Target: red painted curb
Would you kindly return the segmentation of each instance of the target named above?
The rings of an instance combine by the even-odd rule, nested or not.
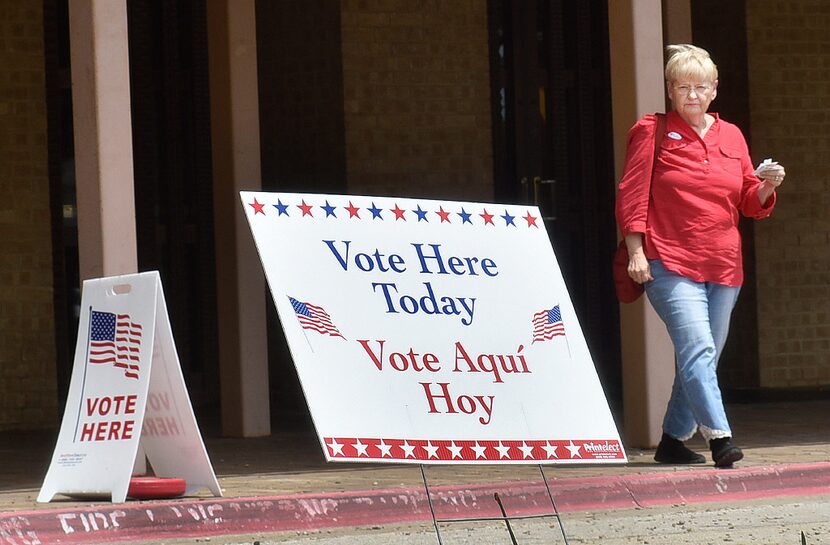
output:
[[[142,540],[322,529],[326,528],[431,521],[431,515],[424,491],[420,489],[400,489],[248,498],[136,502],[75,508],[0,513],[0,545],[95,544]],[[560,513],[714,501],[725,502],[768,497],[830,495],[830,463],[792,465],[755,467],[727,470],[703,470],[616,476],[556,479],[550,481],[550,487]],[[460,486],[431,487],[437,519],[499,516],[493,493],[498,492],[509,515],[545,514],[552,511],[548,492],[541,481],[518,481]]]

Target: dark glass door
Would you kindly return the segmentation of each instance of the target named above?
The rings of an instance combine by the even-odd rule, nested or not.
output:
[[[742,130],[752,150],[750,125],[748,60],[746,38],[746,10],[744,1],[720,2],[716,0],[696,0],[691,7],[693,38],[695,44],[707,49],[718,66],[720,83],[717,97],[710,107],[710,111],[718,112],[722,118],[736,124]],[[726,401],[750,399],[753,391],[760,387],[760,359],[758,345],[758,327],[757,294],[754,235],[754,220],[742,218],[739,225],[742,241],[745,281],[737,304],[732,315],[730,333],[719,363],[718,374]],[[711,18],[712,10],[717,10],[718,17]],[[754,157],[756,164],[760,157]]]
[[[597,0],[574,2],[565,0],[491,0],[489,4],[495,179],[497,201],[538,204],[608,399],[616,416],[620,415],[622,394],[619,337],[619,311],[613,288],[610,265],[616,234],[613,214],[614,194],[614,174],[608,40],[607,1]]]

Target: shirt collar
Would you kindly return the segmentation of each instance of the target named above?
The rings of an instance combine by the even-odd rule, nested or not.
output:
[[[666,134],[671,138],[670,133],[680,136],[682,139],[697,140],[699,137],[692,127],[683,120],[676,111],[672,110],[667,113]],[[707,132],[705,138],[713,137],[717,135],[719,131],[719,115],[715,112],[709,112],[714,118],[714,122]],[[674,139],[679,140],[676,136]]]

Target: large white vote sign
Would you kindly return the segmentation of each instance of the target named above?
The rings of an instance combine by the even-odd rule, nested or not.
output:
[[[242,192],[241,198],[320,440],[328,461],[442,463],[524,463],[625,462],[626,457],[537,207],[360,196]]]
[[[78,337],[70,386],[61,428],[50,466],[37,499],[47,503],[57,494],[76,496],[110,496],[113,502],[122,502],[126,499],[133,469],[136,465],[143,466],[145,453],[157,477],[181,478],[185,480],[187,494],[206,488],[221,497],[221,492],[203,443],[187,392],[172,334],[159,274],[155,272],[84,280]]]

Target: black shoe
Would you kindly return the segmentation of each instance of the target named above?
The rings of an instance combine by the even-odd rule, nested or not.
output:
[[[673,464],[699,464],[707,462],[705,457],[691,450],[684,445],[683,442],[664,433],[658,446],[654,458],[658,463]]]
[[[731,467],[733,463],[740,460],[744,457],[742,450],[733,444],[731,437],[726,437],[722,438],[709,440],[710,446],[715,466],[719,468],[727,467]]]

